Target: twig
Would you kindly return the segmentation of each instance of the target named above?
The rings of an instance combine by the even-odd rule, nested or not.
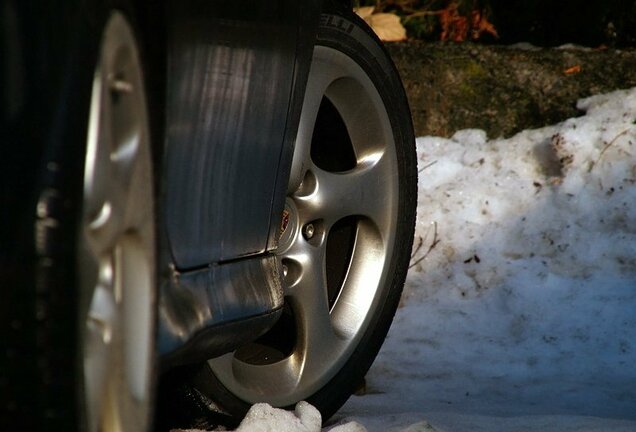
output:
[[[420,173],[426,169],[434,165],[439,161],[436,160],[426,165],[419,170],[418,169],[418,173]]]
[[[418,238],[418,243],[411,255],[410,259],[412,260],[419,251],[421,248],[423,244],[423,239],[420,235]]]
[[[437,221],[433,222],[434,231],[433,240],[431,244],[425,254],[419,258],[409,266],[409,269],[413,267],[421,262],[428,257],[428,256],[440,241],[438,237],[437,228]],[[412,259],[415,254],[419,249],[423,241],[420,236],[420,243],[416,249],[416,251],[411,258]],[[425,236],[428,237],[428,233],[430,230],[430,226]]]
[[[594,167],[595,166],[599,163],[604,154],[609,148],[611,146],[622,136],[626,135],[630,130],[631,128],[623,131],[617,135],[608,143],[607,143],[601,151],[597,159],[591,167],[590,166],[589,172],[591,172]]]

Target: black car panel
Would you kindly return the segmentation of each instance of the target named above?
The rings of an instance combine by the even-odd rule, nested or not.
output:
[[[168,10],[168,57],[166,146],[164,175],[166,211],[165,220],[174,260],[178,268],[184,269],[261,253],[266,250],[269,232],[274,188],[287,123],[288,107],[293,83],[300,3],[292,0],[271,3],[182,1],[171,3]]]

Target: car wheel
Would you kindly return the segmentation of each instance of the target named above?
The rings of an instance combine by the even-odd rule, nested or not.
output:
[[[277,325],[264,336],[232,353],[209,361],[192,378],[193,387],[208,400],[208,405],[239,419],[255,402],[267,402],[275,406],[288,407],[301,400],[307,400],[319,408],[325,418],[331,416],[346,400],[360,383],[380,348],[397,308],[409,261],[414,228],[417,177],[413,134],[407,102],[397,72],[380,43],[364,23],[350,12],[322,15],[310,71],[291,170],[285,214],[286,225],[279,241],[278,255],[285,271],[285,311]]]
[[[142,431],[148,428],[151,415],[155,354],[155,325],[156,319],[154,194],[148,118],[142,66],[134,33],[124,14],[113,12],[107,20],[103,34],[92,87],[83,186],[83,207],[79,231],[80,349],[83,361],[85,412],[89,431]]]
[[[155,208],[149,120],[142,63],[137,39],[128,15],[104,4],[83,11],[77,25],[80,43],[59,55],[61,59],[71,58],[64,107],[57,121],[58,129],[50,133],[41,189],[38,194],[35,242],[35,294],[32,298],[25,290],[21,301],[34,303],[35,325],[25,329],[35,334],[37,366],[31,398],[34,407],[26,424],[34,424],[33,430],[144,431],[151,426],[155,375],[156,301],[156,261]]]

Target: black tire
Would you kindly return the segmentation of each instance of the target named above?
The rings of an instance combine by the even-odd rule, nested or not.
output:
[[[32,230],[16,237],[20,244],[17,251],[24,260],[12,263],[17,266],[19,275],[10,279],[3,296],[13,302],[15,309],[7,318],[8,347],[0,356],[7,356],[7,369],[12,375],[1,379],[3,399],[7,390],[8,400],[2,400],[1,430],[87,430],[87,414],[84,390],[84,335],[88,319],[80,313],[92,300],[81,293],[83,268],[80,263],[85,253],[81,239],[86,222],[85,187],[85,167],[93,86],[104,32],[115,11],[122,17],[139,45],[142,38],[136,21],[137,12],[129,1],[102,1],[81,7],[70,3],[53,8],[44,2],[32,7],[33,19],[36,30],[24,38],[42,58],[26,60],[28,77],[38,76],[40,66],[50,67],[47,78],[37,83],[28,83],[35,89],[30,93],[29,120],[39,122],[37,132],[16,128],[14,144],[23,143],[23,151],[30,156],[28,172],[33,176],[22,180],[29,190],[22,190],[24,225]],[[153,281],[151,289],[151,320],[156,323],[155,298],[155,285]],[[152,234],[151,273],[156,268],[153,224]],[[146,125],[159,117],[148,114]],[[146,104],[144,90],[139,90],[140,98]],[[156,357],[153,346],[149,348],[152,358]],[[152,157],[143,156],[152,165]],[[153,421],[149,412],[147,422]],[[154,383],[154,371],[150,380]]]
[[[381,103],[388,117],[395,153],[398,197],[395,202],[397,222],[392,229],[395,240],[382,269],[389,275],[376,291],[372,317],[353,348],[335,373],[325,372],[321,385],[309,394],[300,394],[299,398],[306,399],[320,410],[325,420],[339,409],[360,384],[378,352],[389,328],[398,305],[408,266],[414,231],[417,185],[417,174],[413,132],[408,104],[397,71],[379,40],[362,20],[349,11],[322,14],[316,43],[318,51],[326,51],[327,58],[333,50],[343,54],[357,64],[370,80],[381,99]],[[291,407],[299,400],[282,399],[266,393],[253,399],[237,396],[216,376],[209,364],[204,364],[181,375],[195,391],[185,391],[190,399],[196,399],[199,394],[199,413],[215,405],[215,416],[219,413],[227,415],[226,420],[235,423],[243,417],[253,402],[261,401]],[[355,157],[350,150],[329,146],[323,151],[315,150],[316,140],[337,141],[337,116],[328,108],[321,108],[322,118],[313,132],[311,155],[313,163],[320,166],[316,171],[345,172],[355,166]],[[263,345],[280,345],[281,335],[294,324],[294,304],[288,307],[288,319],[272,331],[269,338],[261,339]],[[289,273],[293,273],[293,259],[282,253],[283,264],[289,263]],[[320,231],[320,221],[311,228]],[[361,105],[359,113],[365,112],[365,107]],[[341,110],[335,101],[336,113]],[[292,346],[299,343],[293,340]]]

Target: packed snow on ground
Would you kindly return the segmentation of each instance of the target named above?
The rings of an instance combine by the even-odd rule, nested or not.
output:
[[[507,431],[636,431],[636,89],[591,97],[577,104],[586,114],[554,126],[525,131],[509,139],[488,139],[482,130],[460,130],[451,139],[424,137],[416,140],[420,174],[416,246],[401,306],[383,349],[367,377],[365,396],[353,396],[330,424],[346,431],[427,431],[450,432]],[[258,404],[239,431],[320,431],[319,422],[310,404],[299,405],[293,414]]]

